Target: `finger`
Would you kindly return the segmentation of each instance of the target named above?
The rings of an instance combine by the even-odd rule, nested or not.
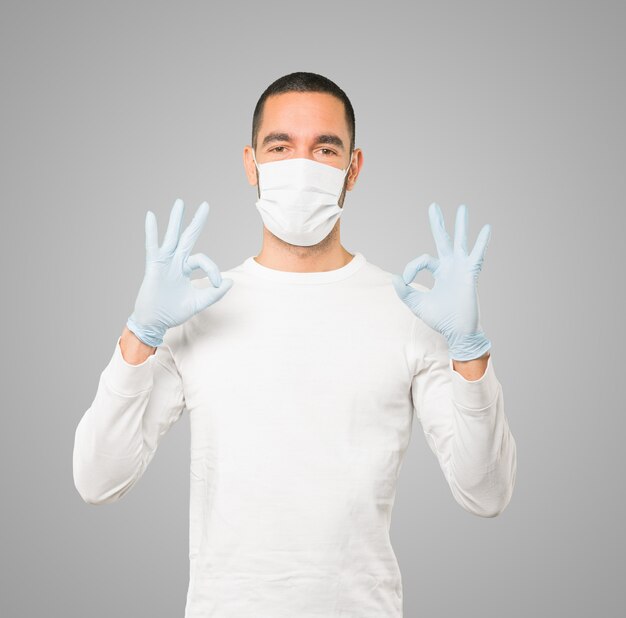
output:
[[[156,216],[153,212],[149,210],[146,215],[145,220],[145,245],[147,258],[150,259],[155,254],[158,249],[158,232]]]
[[[218,287],[197,288],[195,292],[196,296],[198,298],[197,305],[202,309],[201,310],[209,306],[224,296],[228,290],[233,286],[233,279],[224,278],[221,282],[220,286]]]
[[[486,252],[491,236],[491,224],[485,224],[479,233],[475,244],[470,255],[471,262],[479,266],[479,271],[482,266]]]
[[[199,206],[191,222],[181,235],[177,249],[184,255],[188,255],[193,247],[206,221],[209,211],[209,205],[205,200]]]
[[[161,249],[166,253],[171,253],[175,251],[178,243],[178,240],[185,207],[182,199],[178,198],[175,201],[170,213],[168,226]]]
[[[454,252],[457,253],[467,254],[467,207],[462,203],[457,209],[455,225],[454,246]]]
[[[213,286],[218,287],[222,281],[221,273],[217,265],[207,256],[201,253],[197,253],[188,257],[183,263],[183,273],[188,277],[195,269],[202,269],[208,276]]]
[[[425,253],[409,262],[405,267],[403,274],[403,281],[407,284],[414,280],[418,273],[425,268],[434,274],[435,271],[439,264],[439,260]]]
[[[442,212],[438,204],[434,202],[429,205],[429,218],[432,232],[435,242],[439,257],[445,256],[451,253],[452,249],[452,245],[451,240],[446,230]]]
[[[420,291],[410,285],[407,285],[402,276],[395,274],[392,278],[392,283],[400,299],[408,305],[412,309],[419,306],[425,292]]]

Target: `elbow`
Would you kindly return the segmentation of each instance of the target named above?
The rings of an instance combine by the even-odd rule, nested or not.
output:
[[[108,504],[116,502],[127,492],[130,487],[127,487],[121,490],[117,490],[103,491],[93,486],[80,484],[75,481],[75,487],[84,502],[91,505],[97,505]]]
[[[93,495],[87,492],[81,490],[77,490],[82,499],[86,504],[95,505],[103,504],[104,502],[103,498],[97,495]]]
[[[503,499],[490,501],[485,503],[478,509],[473,511],[473,514],[485,518],[493,518],[498,516],[505,510],[509,503],[512,494],[510,494]]]
[[[92,451],[75,447],[73,455],[73,480],[75,488],[84,502],[93,505],[109,504],[118,501],[131,489],[143,473],[144,465],[131,460],[122,460],[118,462],[115,458],[99,456]]]
[[[473,496],[469,496],[457,491],[453,493],[456,502],[466,511],[473,515],[483,518],[493,518],[498,516],[505,510],[509,503],[511,498],[511,493],[504,497],[496,496],[486,496],[479,499]]]
[[[499,468],[499,474],[495,477],[500,481],[495,483],[496,488],[499,490],[495,492],[496,498],[492,500],[493,506],[486,517],[494,517],[500,515],[507,507],[511,501],[515,485],[517,466],[517,454],[515,442],[511,435],[511,441],[512,445],[508,452],[508,456],[504,461],[507,463]]]
[[[464,509],[474,515],[485,518],[492,518],[502,514],[511,501],[515,485],[517,465],[516,446],[512,440],[512,447],[506,450],[505,455],[488,472],[480,474],[460,473],[456,471],[449,476],[449,483],[456,502]]]
[[[93,487],[91,487],[87,484],[81,482],[75,471],[74,472],[74,484],[75,488],[83,501],[88,504],[93,505],[103,504],[103,495],[93,491]]]
[[[74,485],[78,493],[84,502],[91,505],[98,505],[114,503],[121,499],[133,486],[138,478],[137,474],[125,479],[121,482],[114,483],[112,478],[100,476],[93,472],[94,468],[85,468],[75,465],[73,473]]]
[[[488,518],[493,518],[503,513],[511,501],[515,484],[515,465],[510,470],[510,474],[499,475],[494,472],[482,477],[473,484],[461,484],[452,479],[450,483],[450,487],[455,500],[464,510],[479,517]]]
[[[91,482],[83,475],[75,469],[74,472],[74,486],[83,501],[88,504],[93,505],[100,505],[116,501],[120,497],[116,494],[108,493],[97,487],[95,483]]]

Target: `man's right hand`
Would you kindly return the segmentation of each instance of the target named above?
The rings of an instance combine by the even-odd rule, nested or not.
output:
[[[152,211],[147,212],[145,223],[146,251],[146,265],[144,277],[135,304],[134,310],[127,322],[127,328],[137,336],[139,340],[151,347],[159,346],[167,329],[179,325],[220,299],[232,287],[233,279],[222,279],[218,266],[203,253],[190,254],[208,216],[209,206],[206,201],[200,205],[191,222],[181,235],[180,230],[185,207],[182,199],[177,199],[171,211],[169,222],[162,246],[158,248],[158,235],[156,217]],[[193,286],[189,275],[196,269],[203,269],[214,286],[201,289]]]

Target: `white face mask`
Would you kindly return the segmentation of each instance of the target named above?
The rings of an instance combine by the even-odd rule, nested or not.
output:
[[[293,158],[257,164],[253,149],[253,158],[257,167],[260,192],[260,199],[255,203],[266,227],[275,235],[288,243],[301,246],[310,246],[318,243],[329,234],[343,210],[338,204],[343,188],[345,178],[352,160],[352,153],[348,167],[344,170],[306,158]]]

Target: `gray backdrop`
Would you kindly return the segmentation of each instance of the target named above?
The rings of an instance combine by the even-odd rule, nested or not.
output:
[[[492,224],[492,236],[480,280],[481,323],[493,342],[493,361],[505,395],[505,408],[518,448],[518,474],[513,500],[499,518],[481,519],[457,506],[417,424],[401,471],[391,537],[403,573],[405,617],[619,616],[624,611],[623,388],[624,318],[623,267],[625,149],[624,4],[616,2],[387,2],[366,7],[361,2],[268,2],[221,4],[205,2],[4,2],[0,19],[2,80],[2,450],[2,616],[182,617],[188,581],[188,416],[174,425],[141,481],[118,503],[96,507],[82,502],[72,483],[72,451],[75,427],[95,395],[98,379],[131,310],[144,272],[144,212],[154,210],[162,233],[176,196],[187,203],[186,224],[202,199],[211,204],[208,222],[196,246],[227,270],[260,251],[262,224],[243,171],[242,148],[249,143],[252,112],[260,93],[277,77],[296,70],[316,71],[335,81],[351,98],[357,117],[356,145],[364,150],[364,166],[355,189],[347,195],[341,237],[345,248],[394,273],[425,250],[436,256],[426,211],[437,200],[451,230],[458,203],[469,206],[470,247],[484,222]],[[416,280],[433,285],[426,270]]]

